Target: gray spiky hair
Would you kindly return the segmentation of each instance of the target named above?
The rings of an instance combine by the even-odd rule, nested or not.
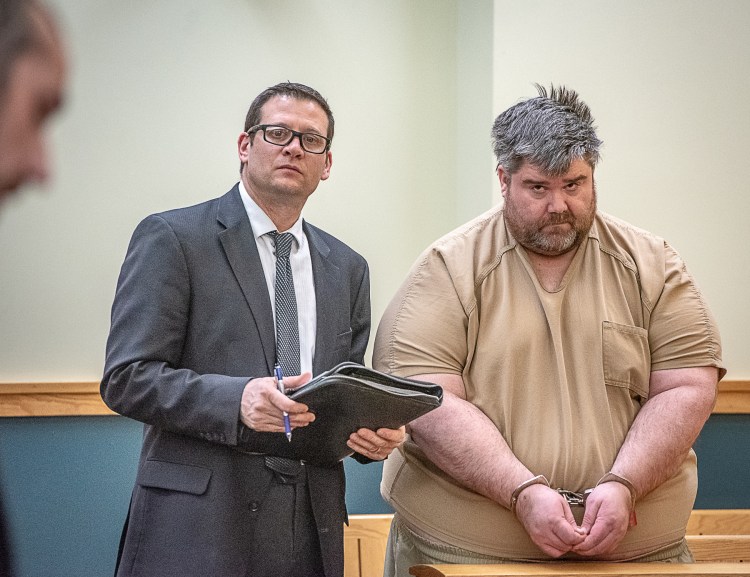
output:
[[[559,175],[567,172],[573,159],[582,158],[593,168],[600,159],[599,151],[602,141],[598,139],[590,110],[574,91],[564,86],[551,86],[549,93],[543,86],[535,84],[540,96],[520,102],[497,116],[492,128],[492,141],[498,167],[502,166],[509,175],[515,173],[525,161],[552,175]]]

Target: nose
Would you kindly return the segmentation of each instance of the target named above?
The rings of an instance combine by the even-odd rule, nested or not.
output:
[[[552,191],[549,196],[548,208],[548,212],[553,213],[559,213],[566,212],[568,208],[565,193],[561,191]]]
[[[284,147],[284,151],[292,155],[299,156],[304,152],[301,141],[302,135],[295,135],[289,143]]]

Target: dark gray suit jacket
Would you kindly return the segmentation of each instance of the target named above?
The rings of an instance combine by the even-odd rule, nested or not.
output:
[[[116,412],[145,423],[143,447],[120,552],[118,576],[244,576],[257,514],[271,478],[260,457],[243,451],[264,453],[270,433],[246,432],[239,422],[240,400],[248,379],[271,375],[275,359],[274,322],[266,282],[247,214],[236,186],[222,197],[196,206],[149,216],[135,229],[121,272],[113,307],[101,393],[106,404]],[[369,274],[366,261],[344,244],[316,227],[303,223],[310,247],[317,306],[317,328],[314,364],[315,375],[347,359],[362,364],[370,330]],[[309,486],[327,576],[340,576],[343,571],[343,524],[346,520],[343,465],[308,468]]]

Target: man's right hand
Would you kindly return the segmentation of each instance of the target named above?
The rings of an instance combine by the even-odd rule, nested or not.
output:
[[[515,510],[517,517],[534,543],[545,553],[553,558],[557,558],[570,551],[577,545],[583,542],[586,536],[585,530],[579,527],[565,498],[552,489],[541,484],[536,484],[528,487],[521,492],[516,503]]]
[[[242,395],[240,411],[240,419],[244,425],[255,431],[262,432],[284,432],[283,410],[289,414],[292,429],[305,426],[314,421],[315,416],[306,405],[292,400],[278,390],[276,382],[272,376],[253,379],[246,384]],[[284,377],[284,384],[287,390],[294,390],[309,381],[312,376],[309,372],[301,375]]]

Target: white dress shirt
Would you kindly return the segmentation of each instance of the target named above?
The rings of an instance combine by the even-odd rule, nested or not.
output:
[[[315,352],[316,318],[316,301],[312,266],[308,242],[302,227],[302,215],[290,229],[278,233],[289,232],[294,236],[295,241],[292,245],[290,257],[298,314],[300,350],[300,366],[302,372],[312,372],[312,361]],[[270,218],[252,199],[240,180],[239,185],[240,195],[252,227],[270,297],[270,303],[275,316],[275,284],[276,268],[275,245],[272,237],[266,234],[277,230]]]

